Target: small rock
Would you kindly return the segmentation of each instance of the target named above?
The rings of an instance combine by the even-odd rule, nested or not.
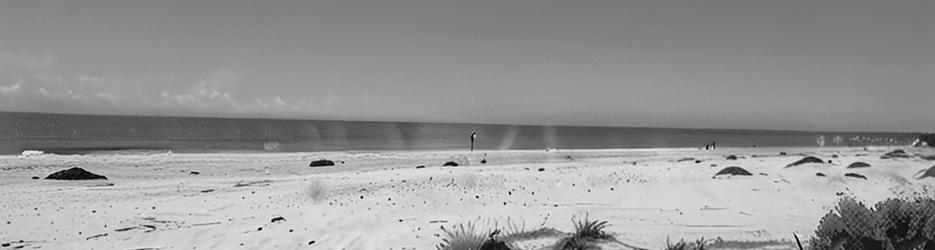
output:
[[[867,163],[858,161],[858,162],[851,163],[851,164],[846,167],[847,168],[863,168],[870,167],[871,165]]]
[[[46,177],[45,179],[64,180],[82,180],[107,179],[105,176],[94,174],[87,171],[78,167],[74,167],[69,169],[56,172]]]
[[[486,164],[487,162],[487,160],[485,159],[483,159],[479,162],[482,164]]]
[[[540,172],[544,172],[545,170],[545,168],[539,168],[538,171]]]
[[[280,216],[278,217],[276,217],[271,219],[271,223],[273,223],[282,222],[286,220],[284,217]]]
[[[321,160],[312,161],[309,166],[312,167],[335,166],[334,165],[336,164],[332,161],[324,159],[319,159]]]
[[[458,166],[459,164],[455,162],[451,161],[444,163],[443,166]]]
[[[427,166],[421,165],[414,167],[417,169],[425,168]]]
[[[310,242],[309,240],[308,245],[311,245],[317,242],[314,240],[311,241]]]
[[[827,176],[823,173],[819,172],[815,174],[817,175],[816,176],[822,177],[826,177]]]
[[[736,160],[739,158],[735,155],[729,155],[725,158],[728,160]]]
[[[787,155],[787,153],[785,152],[780,152],[780,155],[783,156]]]
[[[858,178],[862,179],[867,180],[867,177],[863,175],[855,173],[847,173],[843,176],[849,177]]]
[[[198,175],[201,173],[197,171],[190,171],[189,174],[192,175]]]
[[[41,179],[37,176],[33,176],[32,178],[31,176],[31,179],[36,180]]]

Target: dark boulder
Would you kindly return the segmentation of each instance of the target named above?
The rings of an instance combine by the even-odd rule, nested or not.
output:
[[[417,169],[425,168],[427,166],[421,165],[414,167]]]
[[[827,176],[823,173],[819,172],[815,174],[817,175],[815,176],[821,177],[825,177]]]
[[[725,158],[728,160],[736,160],[739,158],[735,155],[729,155]]]
[[[825,163],[822,159],[812,156],[806,156],[804,158],[792,163],[788,164],[785,168],[802,165],[802,164],[813,163],[823,164]]]
[[[540,172],[544,172],[545,170],[545,168],[541,168],[541,167],[537,170]]]
[[[56,172],[46,177],[45,179],[62,180],[88,180],[103,179],[105,180],[108,179],[104,176],[91,173],[81,168],[77,167],[74,167],[69,169]]]
[[[848,177],[864,179],[865,180],[867,180],[867,177],[863,175],[855,173],[846,173],[844,176]]]
[[[487,160],[485,159],[483,159],[479,162],[482,164],[486,164],[487,162]]]
[[[731,166],[723,169],[716,173],[715,176],[720,175],[737,175],[752,176],[753,174],[746,170],[740,167],[736,166]]]
[[[927,169],[918,172],[920,173],[918,177],[916,177],[916,179],[920,179],[932,177],[935,178],[935,165],[933,165],[933,166]]]
[[[312,161],[309,166],[312,167],[313,167],[334,166],[335,164],[333,161],[324,159],[319,160],[313,161]]]
[[[881,156],[881,159],[885,159],[902,158],[909,158],[912,156],[908,154],[903,150],[899,149],[896,149]]]
[[[863,168],[870,167],[871,165],[867,163],[858,161],[858,162],[851,163],[851,164],[846,167],[847,168]]]
[[[444,163],[443,166],[459,166],[459,164],[453,161],[451,161]]]
[[[913,146],[918,146],[916,147],[922,146],[935,147],[935,134],[934,134],[928,133],[930,134],[920,134],[915,143],[913,143]]]

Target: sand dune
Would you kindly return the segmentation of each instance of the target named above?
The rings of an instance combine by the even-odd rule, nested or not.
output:
[[[721,148],[714,152],[691,149],[590,150],[457,152],[453,151],[293,153],[270,154],[170,154],[58,156],[54,155],[0,156],[0,212],[0,244],[51,249],[173,249],[177,248],[224,249],[432,249],[440,242],[441,228],[472,221],[481,227],[511,221],[568,232],[574,230],[570,218],[583,215],[609,221],[608,232],[627,245],[651,249],[663,247],[667,239],[721,239],[722,244],[739,248],[792,249],[792,232],[807,238],[812,235],[819,220],[845,194],[872,204],[888,197],[931,196],[935,178],[915,179],[915,175],[934,163],[918,157],[880,159],[894,148]],[[106,176],[108,180],[68,181],[32,179],[75,166]],[[834,162],[785,168],[805,155],[814,156]],[[714,176],[719,170],[736,165],[750,172],[753,176]],[[321,159],[333,160],[337,166],[309,167],[309,162]],[[904,148],[911,155],[933,155],[933,149]],[[846,169],[847,163],[865,162],[873,167]],[[845,173],[858,173],[868,179],[845,177]],[[459,167],[442,167],[447,161],[459,162]],[[738,156],[736,160],[726,160],[727,155]]]

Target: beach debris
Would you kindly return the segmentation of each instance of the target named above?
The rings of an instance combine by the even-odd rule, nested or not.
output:
[[[870,167],[871,165],[867,163],[858,161],[858,162],[851,163],[851,164],[846,167],[847,168],[861,168]]]
[[[735,155],[729,155],[725,158],[728,160],[736,160],[739,158]]]
[[[271,219],[271,223],[283,222],[287,220],[284,217],[280,216],[278,217],[276,217]]]
[[[335,164],[333,161],[324,159],[319,159],[321,160],[312,161],[309,166],[312,167],[313,167],[334,166]]]
[[[807,156],[795,162],[789,164],[784,168],[794,167],[792,166],[797,166],[809,163],[816,163],[823,164],[826,162],[821,159],[813,156]]]
[[[537,170],[540,172],[544,172],[545,170],[546,169],[541,167]]]
[[[818,172],[817,171],[816,176],[821,177],[826,177],[826,176],[825,174],[821,172]]]
[[[905,158],[910,158],[911,156],[907,154],[904,150],[900,149],[897,149],[887,153],[880,157],[882,159]]]
[[[245,181],[241,181],[234,185],[234,187],[238,187],[255,186],[267,186],[273,181],[267,180],[257,180],[249,181],[243,180]]]
[[[692,157],[686,157],[684,158],[679,159],[675,162],[691,161],[696,161],[696,159]]]
[[[206,190],[202,190],[199,192],[205,193],[209,193],[215,191],[215,189],[204,189]]]
[[[921,179],[931,177],[935,177],[935,165],[927,169],[923,170],[922,170],[917,173],[918,177],[915,178],[917,179]]]
[[[90,240],[96,238],[103,237],[108,235],[108,233],[101,233],[103,234],[99,234],[91,236],[86,238],[86,240]]]
[[[63,180],[87,180],[102,179],[106,180],[107,178],[104,176],[91,173],[81,168],[77,167],[73,167],[66,170],[59,171],[49,175],[44,179]]]
[[[458,166],[459,164],[453,161],[449,161],[445,163],[444,162],[443,166]]]
[[[417,169],[425,168],[427,166],[423,165],[419,165],[419,166],[414,167]]]
[[[737,175],[752,176],[753,174],[746,170],[738,166],[730,166],[721,170],[715,174],[715,176],[722,175]]]
[[[847,173],[843,176],[849,177],[858,178],[862,179],[867,180],[867,177],[863,175],[856,173]]]

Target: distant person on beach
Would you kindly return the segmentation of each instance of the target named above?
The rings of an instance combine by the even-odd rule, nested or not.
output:
[[[710,145],[708,144],[705,145],[705,150],[710,150]]]
[[[712,145],[712,150],[716,149],[716,142],[713,141],[711,145]]]
[[[473,151],[474,147],[474,144],[477,137],[476,130],[473,130],[470,137],[471,142],[471,146],[470,150]]]

